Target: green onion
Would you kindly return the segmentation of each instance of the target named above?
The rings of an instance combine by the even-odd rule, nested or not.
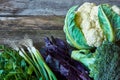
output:
[[[11,47],[16,50],[19,51],[19,55],[23,57],[33,68],[35,72],[37,77],[38,77],[39,80],[57,80],[56,76],[54,74],[49,67],[48,67],[40,53],[33,45],[33,43],[31,39],[25,39],[21,40],[18,44],[17,46],[15,43],[13,43],[11,45]],[[28,51],[29,52],[25,51],[25,49],[23,47],[26,47]]]

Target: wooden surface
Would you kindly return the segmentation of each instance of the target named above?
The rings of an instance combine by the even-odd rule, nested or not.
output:
[[[6,44],[7,39],[8,40],[12,40],[16,41],[24,38],[25,35],[28,35],[29,38],[33,39],[33,40],[35,44],[39,43],[43,44],[43,41],[44,37],[48,37],[53,36],[58,37],[64,40],[65,40],[64,32],[63,31],[64,17],[62,16],[37,16],[39,17],[35,16],[37,17],[11,17],[4,19],[2,16],[1,20],[2,19],[0,22],[0,44]]]
[[[93,2],[97,4],[106,3],[108,3],[112,5],[116,4],[116,5],[120,6],[120,0],[0,0],[0,15],[7,15],[11,16],[16,15],[65,15],[68,9],[73,6],[76,5],[80,5],[84,3],[85,2]]]
[[[29,38],[33,39],[34,43],[36,44],[38,43],[43,44],[43,38],[46,36],[50,37],[52,35],[56,37],[58,37],[64,40],[65,40],[65,36],[63,31],[64,21],[65,16],[69,8],[75,5],[80,5],[84,3],[85,2],[93,2],[99,4],[103,3],[107,3],[116,5],[120,6],[120,0],[0,0],[0,44],[6,44],[6,40],[12,40],[17,41],[24,38],[25,35],[28,35]]]

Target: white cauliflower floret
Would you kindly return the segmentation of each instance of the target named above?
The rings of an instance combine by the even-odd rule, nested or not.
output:
[[[87,43],[90,45],[88,46],[93,46],[98,47],[103,41],[102,36],[100,34],[98,29],[97,28],[95,29],[96,28],[92,28],[87,31],[86,35],[87,39],[86,37]]]
[[[79,25],[86,39],[88,45],[90,46],[97,47],[101,45],[101,44],[105,39],[105,37],[101,28],[100,29],[100,25],[98,19],[98,6],[97,6],[93,3],[89,3],[88,2],[84,3],[80,8],[79,7],[76,13],[78,15],[79,13],[80,18],[78,22],[81,23]]]
[[[120,15],[120,11],[119,6],[118,8],[115,4],[114,6],[112,6],[113,11]]]

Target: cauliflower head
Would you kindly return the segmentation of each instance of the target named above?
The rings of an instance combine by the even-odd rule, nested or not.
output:
[[[104,37],[103,31],[100,27],[99,21],[98,18],[98,6],[97,6],[93,3],[89,3],[87,2],[85,3],[79,7],[77,11],[76,12],[77,15],[79,15],[79,19],[78,23],[79,21],[79,26],[83,33],[86,39],[88,45],[93,47],[97,47],[101,45],[101,44],[105,39],[105,35]]]

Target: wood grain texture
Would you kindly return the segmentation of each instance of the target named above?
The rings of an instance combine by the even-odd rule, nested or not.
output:
[[[65,40],[65,36],[63,31],[64,21],[65,16],[69,8],[75,5],[80,5],[84,3],[85,2],[93,2],[97,4],[106,3],[113,4],[111,5],[116,5],[120,6],[120,0],[0,0],[0,44],[6,44],[6,40],[12,40],[17,41],[24,38],[25,35],[28,35],[32,40],[33,38],[34,43],[38,43],[43,44],[43,39],[45,36],[49,36],[50,37],[52,35],[56,37],[58,37],[64,40]]]
[[[70,7],[74,6],[75,5],[80,5],[84,3],[85,2],[93,2],[98,4],[107,3],[111,4],[112,5],[116,5],[120,6],[120,0],[0,0],[0,15],[3,16],[8,15],[6,16],[21,15],[19,16],[23,15],[21,16],[28,15],[65,15]]]
[[[28,35],[29,38],[33,39],[34,43],[36,44],[38,43],[43,44],[43,41],[44,37],[48,37],[53,36],[58,37],[64,40],[65,40],[65,36],[63,30],[64,21],[64,17],[62,16],[41,16],[37,17],[23,17],[9,18],[4,20],[4,19],[0,21],[0,44],[6,44],[7,39],[8,40],[17,41],[23,39],[25,35]]]

